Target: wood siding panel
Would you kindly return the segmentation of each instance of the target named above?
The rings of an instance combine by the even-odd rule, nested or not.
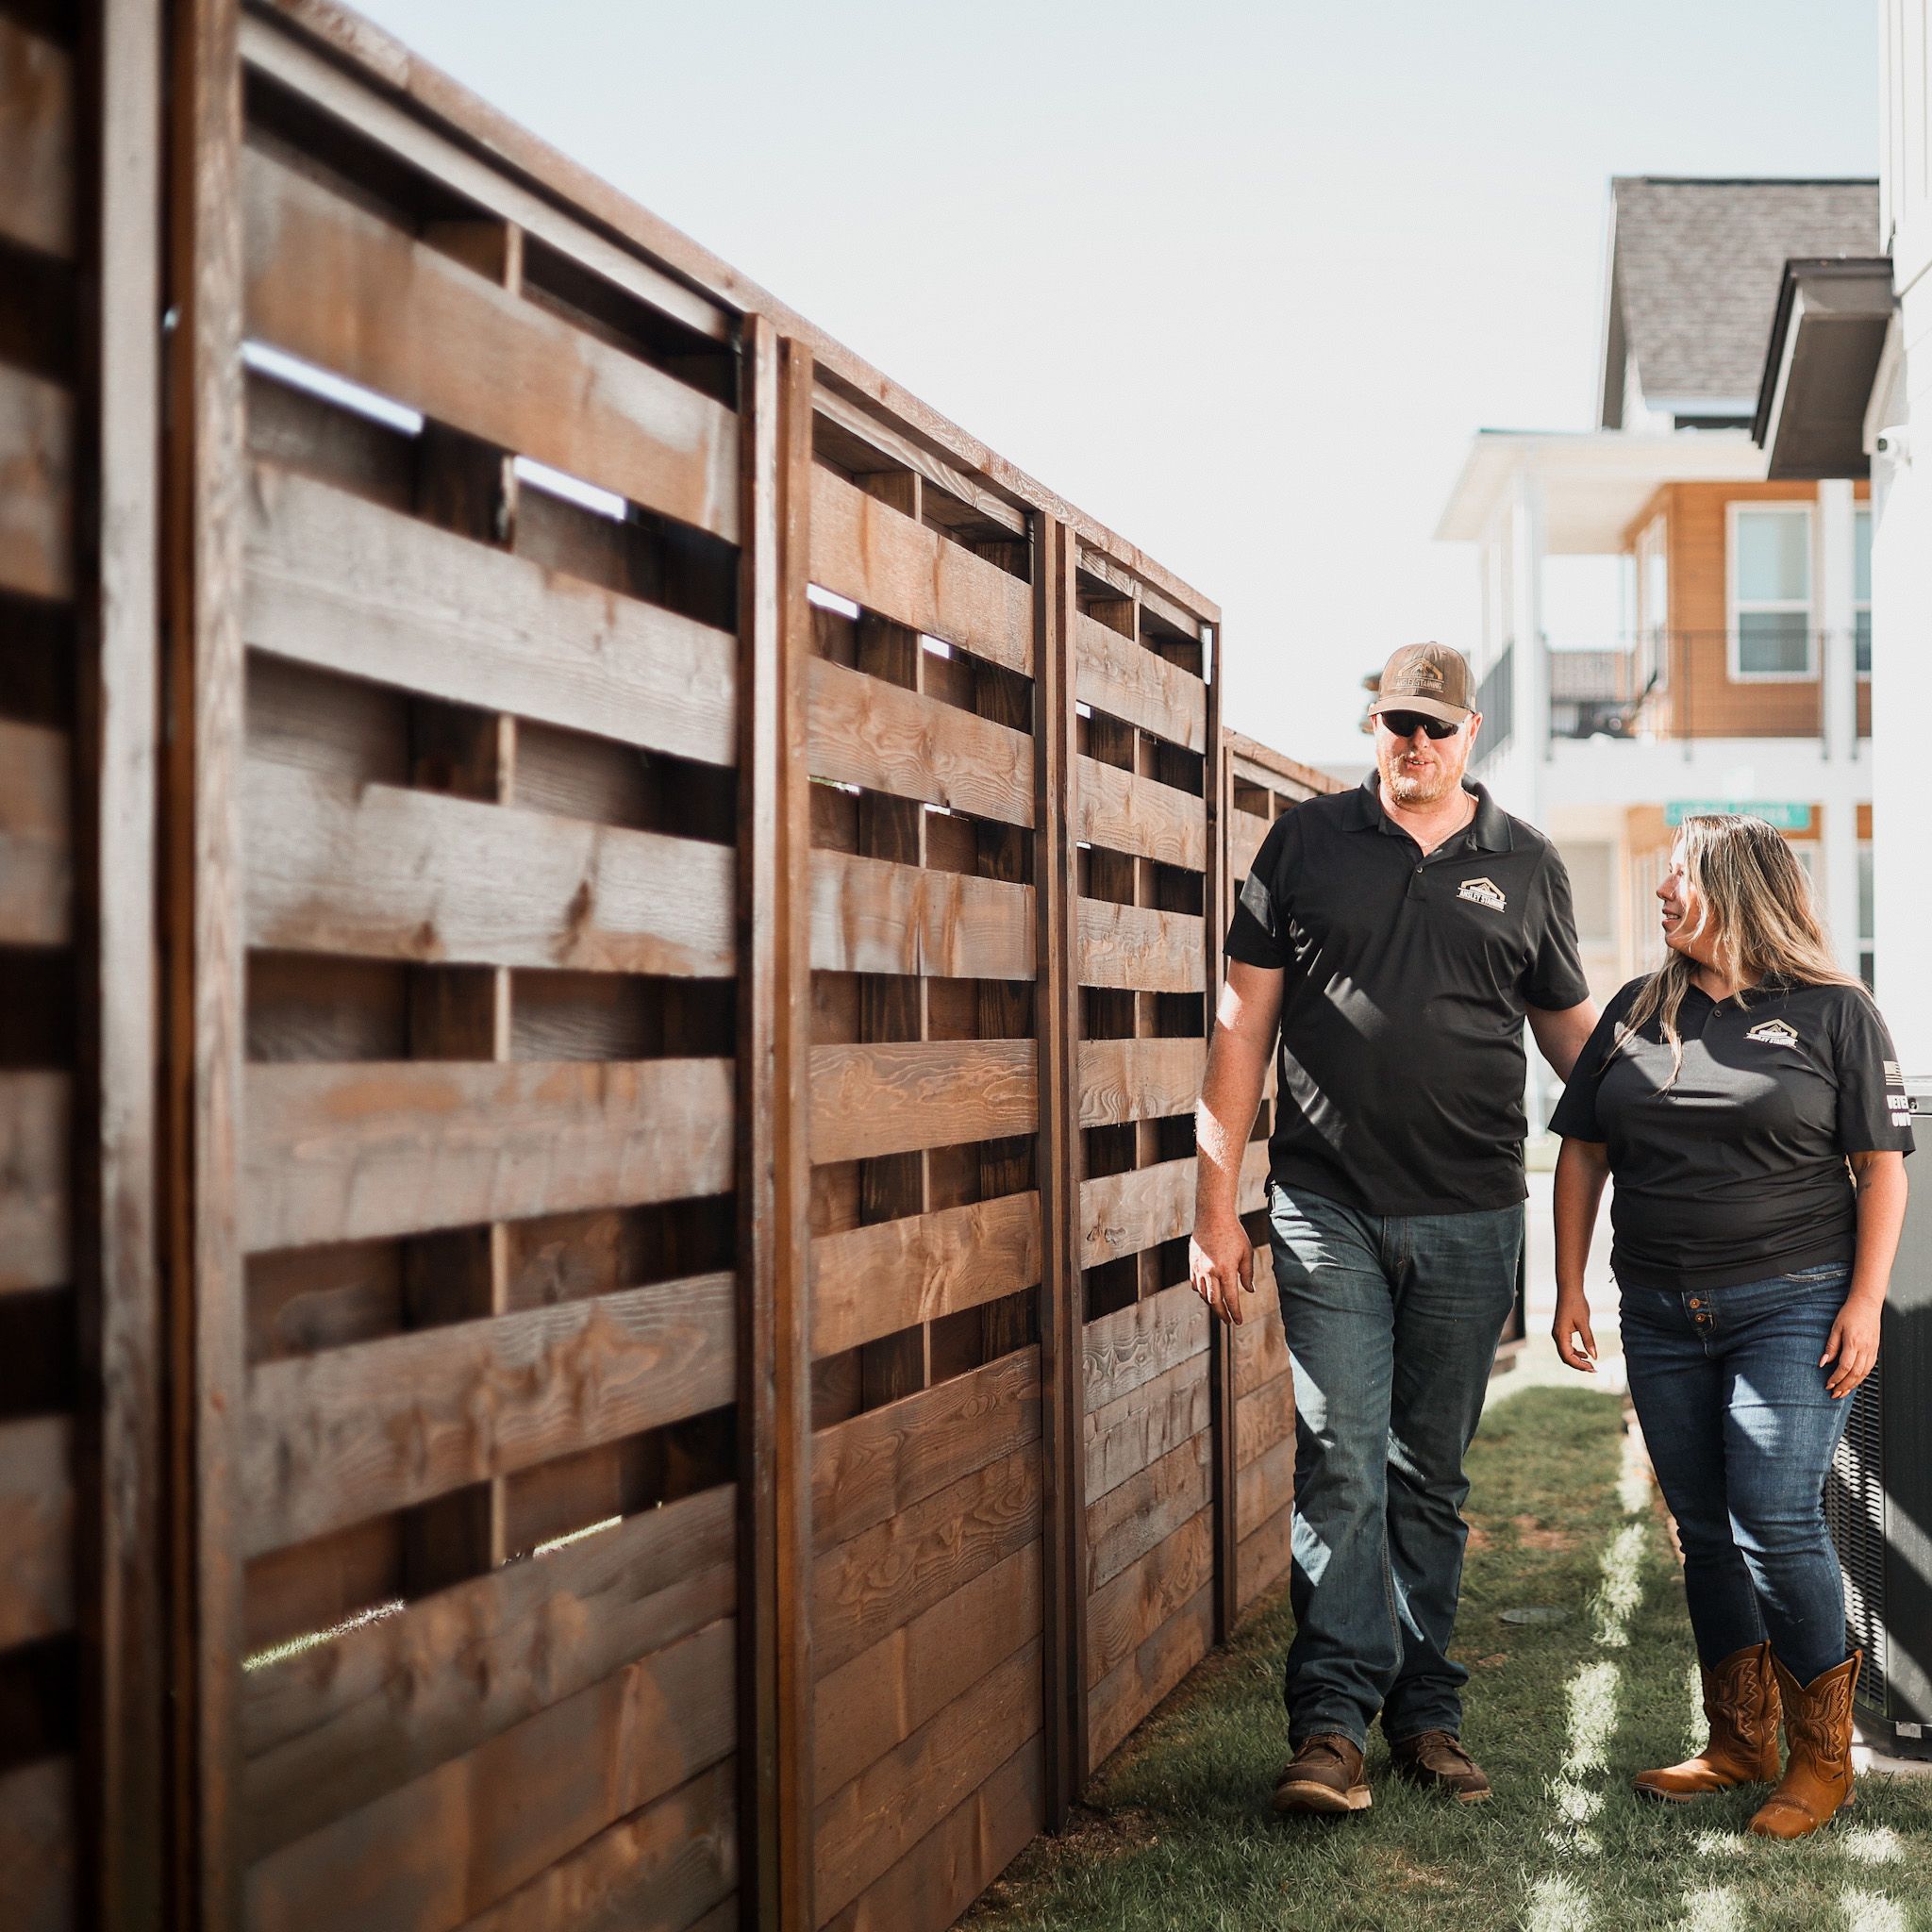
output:
[[[58,1286],[68,1281],[71,1271],[68,1194],[71,1076],[62,1071],[0,1071],[0,1292]]]
[[[1192,1226],[1196,1163],[1191,1156],[1082,1183],[1083,1266],[1091,1267],[1141,1252],[1187,1233]]]
[[[1027,1133],[1037,1126],[1037,1048],[1031,1040],[817,1046],[811,1050],[811,1157],[816,1163],[849,1160]]]
[[[1199,916],[1122,905],[1084,897],[1080,900],[1076,959],[1077,976],[1083,985],[1160,991],[1199,991],[1205,987],[1207,964],[1205,923]]]
[[[43,599],[67,599],[74,594],[73,519],[74,406],[69,391],[39,375],[0,363],[0,589]]]
[[[1162,1118],[1191,1112],[1198,1099],[1206,1058],[1206,1043],[1197,1039],[1089,1040],[1079,1044],[1079,1124],[1084,1127]]]
[[[1034,894],[1028,886],[823,849],[813,852],[811,874],[811,967],[817,971],[1018,981],[1035,978]]]
[[[1075,694],[1077,699],[1112,717],[1141,727],[1164,739],[1196,752],[1204,751],[1207,743],[1207,688],[1203,680],[1108,626],[1080,612],[1074,623]]]
[[[52,946],[68,942],[72,918],[72,745],[67,733],[0,717],[0,945]]]
[[[1204,871],[1208,861],[1206,806],[1203,799],[1155,780],[1139,776],[1083,755],[1078,760],[1078,837],[1097,846],[1195,871]]]

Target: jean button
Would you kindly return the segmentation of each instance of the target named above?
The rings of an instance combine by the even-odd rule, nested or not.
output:
[[[1702,1306],[1702,1302],[1697,1298],[1690,1298],[1689,1306],[1693,1309],[1699,1309]]]

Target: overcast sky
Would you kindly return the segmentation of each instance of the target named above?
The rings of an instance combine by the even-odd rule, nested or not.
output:
[[[1630,0],[1596,7],[1526,0],[1059,5],[767,4],[663,6],[637,0],[365,0],[365,10],[431,60],[705,243],[984,441],[1218,600],[1225,613],[1228,722],[1301,758],[1359,759],[1359,677],[1397,643],[1428,635],[1465,644],[1478,621],[1472,555],[1431,541],[1442,501],[1477,426],[1587,427],[1598,344],[1607,180],[1613,174],[1861,175],[1876,171],[1876,7],[1873,0]]]

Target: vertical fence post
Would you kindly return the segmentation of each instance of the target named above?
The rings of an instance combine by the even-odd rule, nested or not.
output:
[[[1082,1332],[1079,1176],[1078,993],[1074,934],[1078,908],[1074,791],[1076,743],[1073,658],[1074,541],[1064,524],[1036,513],[1033,522],[1035,572],[1036,883],[1041,1264],[1043,1629],[1046,1824],[1060,1828],[1087,1776]]]
[[[235,1710],[242,1632],[237,1463],[243,1395],[242,1285],[235,1176],[242,1089],[243,944],[240,906],[239,790],[243,695],[241,560],[242,389],[241,236],[237,181],[242,117],[237,0],[184,0],[172,13],[169,153],[169,419],[164,506],[169,734],[165,780],[163,867],[168,991],[165,1011],[167,1257],[175,1370],[175,1575],[182,1582],[175,1672],[181,1717],[173,1785],[188,1828],[182,1834],[183,1923],[219,1929],[240,1924]]]

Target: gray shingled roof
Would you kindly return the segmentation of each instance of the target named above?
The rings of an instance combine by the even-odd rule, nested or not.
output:
[[[1878,251],[1877,183],[1871,180],[1715,180],[1640,176],[1613,179],[1613,253],[1603,402],[1607,425],[1620,420],[1624,351],[1635,357],[1639,381],[1645,397],[1751,397],[1757,392],[1785,260],[1796,257],[1871,256]]]

